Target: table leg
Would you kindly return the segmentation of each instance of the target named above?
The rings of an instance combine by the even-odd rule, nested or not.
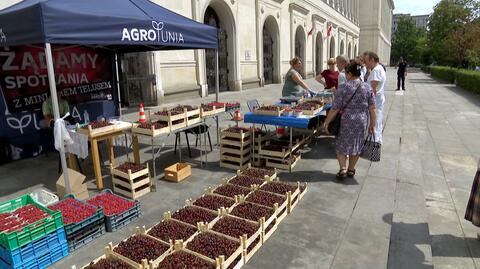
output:
[[[151,147],[152,154],[152,159],[153,173],[155,179],[156,177],[156,161],[154,141],[154,137],[152,135],[151,140],[152,149]]]
[[[101,167],[98,148],[98,143],[96,139],[92,139],[91,142],[92,159],[94,172],[96,180],[97,189],[103,189],[103,180],[101,172]]]
[[[114,150],[113,143],[113,138],[108,138],[107,141],[109,155],[109,159],[111,166],[115,167],[116,166]]]
[[[289,128],[290,130],[290,151],[289,158],[290,156],[289,165],[289,171],[291,174],[292,170],[291,165],[292,165],[293,153],[292,149],[293,145],[293,128]]]
[[[141,163],[139,151],[140,150],[139,147],[138,136],[132,134],[132,148],[134,157],[134,161],[136,164],[140,164]]]

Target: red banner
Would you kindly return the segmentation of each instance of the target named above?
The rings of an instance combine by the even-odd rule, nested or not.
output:
[[[53,52],[55,75],[58,93],[71,104],[77,104],[95,100],[111,100],[113,84],[112,55],[110,51],[94,49],[86,47],[54,47]],[[17,46],[0,49],[0,86],[9,112],[29,111],[40,108],[43,102],[49,95],[49,83],[47,71],[45,52],[43,46]]]

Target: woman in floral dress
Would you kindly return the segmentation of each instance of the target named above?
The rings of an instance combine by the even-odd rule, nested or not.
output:
[[[325,122],[326,128],[335,117],[338,112],[342,114],[340,131],[336,138],[336,153],[340,168],[337,174],[337,179],[343,179],[348,176],[352,178],[355,174],[355,166],[359,158],[367,133],[373,133],[376,121],[375,108],[375,100],[373,92],[368,84],[360,80],[361,65],[352,62],[346,69],[347,82],[343,85],[339,85],[339,89],[335,94],[335,100],[332,108]]]

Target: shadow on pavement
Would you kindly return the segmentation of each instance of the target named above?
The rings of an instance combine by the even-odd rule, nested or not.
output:
[[[343,180],[336,180],[336,174],[331,173],[327,173],[319,171],[294,171],[290,173],[286,172],[281,174],[282,181],[291,182],[297,182],[297,181],[309,183],[324,182],[333,182],[338,184],[347,185],[359,185],[358,181],[354,178],[347,178]]]

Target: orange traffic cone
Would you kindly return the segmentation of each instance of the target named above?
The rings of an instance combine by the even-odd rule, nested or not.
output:
[[[143,103],[140,103],[139,108],[139,122],[144,123],[142,122],[146,122],[146,118],[145,114],[144,107]]]
[[[233,120],[236,121],[240,121],[242,120],[242,116],[240,110],[236,110],[234,113]]]

